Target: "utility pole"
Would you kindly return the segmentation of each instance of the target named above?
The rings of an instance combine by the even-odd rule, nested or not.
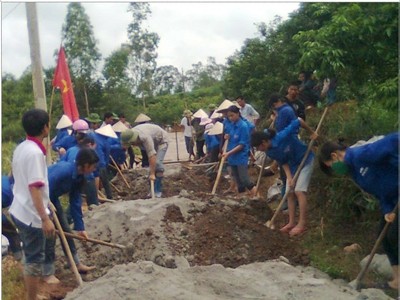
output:
[[[36,3],[32,2],[26,2],[27,21],[28,33],[30,49],[31,63],[34,98],[35,107],[47,111],[47,107],[45,90],[42,67],[40,51],[40,47],[38,27],[37,13],[36,8]],[[50,149],[49,145],[50,135],[45,139],[43,140],[43,144],[47,146],[47,163],[50,164],[51,160]]]

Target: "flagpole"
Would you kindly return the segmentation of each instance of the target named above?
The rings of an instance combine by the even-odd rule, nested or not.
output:
[[[50,100],[49,115],[49,131],[47,139],[47,149],[46,154],[47,164],[50,165],[51,163],[51,145],[50,147],[51,141],[51,134],[50,136],[51,129],[52,113],[52,109],[54,96],[54,92],[55,88],[53,86]]]

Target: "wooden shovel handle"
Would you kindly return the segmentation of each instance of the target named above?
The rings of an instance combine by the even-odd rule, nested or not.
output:
[[[219,166],[218,172],[217,175],[216,180],[213,187],[211,195],[212,194],[214,195],[215,193],[220,180],[221,175],[223,166],[226,158],[223,156],[221,159]],[[223,153],[225,153],[227,149],[229,139],[226,139],[223,146]]]
[[[91,242],[91,243],[103,245],[115,248],[123,249],[127,248],[123,245],[122,245],[106,242],[104,241],[91,238],[85,238],[76,234],[71,233],[67,232],[64,232],[65,236],[72,238],[77,239],[84,241]],[[59,234],[61,233],[57,230],[56,232]]]

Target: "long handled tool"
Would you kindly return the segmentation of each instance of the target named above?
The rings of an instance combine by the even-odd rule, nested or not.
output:
[[[85,238],[76,234],[65,232],[64,231],[65,236],[80,240],[102,245],[108,246],[114,248],[125,249],[126,247],[126,246],[118,244],[106,242],[104,241],[91,238]],[[57,229],[57,234],[61,234],[60,233]]]
[[[65,236],[65,232],[63,230],[56,213],[56,210],[53,204],[50,201],[50,207],[57,230],[58,231],[67,254],[68,259],[73,272],[75,276],[79,286],[81,286],[83,283],[82,279],[79,273],[75,263],[68,243]]]
[[[274,214],[271,220],[267,221],[265,225],[269,228],[271,229],[275,229],[275,227],[274,222],[280,210],[287,198],[290,192],[291,192],[290,189],[287,189],[277,208],[276,209]],[[299,166],[296,171],[294,176],[293,179],[294,184],[295,184],[299,176],[301,171],[304,166],[308,156],[314,144],[314,140],[310,140],[307,150]],[[315,132],[318,133],[322,123],[325,117],[328,110],[328,107],[325,108]]]
[[[115,161],[111,155],[110,156],[110,157],[117,170],[123,179],[128,188],[131,188],[131,186],[130,186],[122,172]]]
[[[211,195],[212,194],[214,195],[215,193],[220,180],[221,175],[224,164],[226,158],[223,156],[221,159],[219,166],[218,172],[217,175],[216,180],[213,187]],[[223,155],[226,152],[228,144],[229,139],[226,139],[223,146]]]
[[[155,199],[155,191],[154,184],[154,180],[150,180],[151,190],[151,195],[152,199]]]
[[[265,155],[263,158],[260,171],[259,174],[256,185],[256,189],[258,197],[260,197],[259,192],[259,188],[261,180],[262,175],[264,171],[264,169],[266,165],[267,160],[267,156]]]
[[[378,248],[386,234],[388,230],[391,223],[387,221],[384,227],[378,237],[372,249],[367,262],[364,267],[360,272],[355,280],[349,284],[357,290],[360,290],[361,284],[361,282],[366,273],[371,262]],[[391,212],[396,214],[398,209],[398,203],[397,203],[393,211]]]

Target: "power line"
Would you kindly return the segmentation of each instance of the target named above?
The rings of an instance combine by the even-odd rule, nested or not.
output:
[[[15,8],[12,8],[3,18],[2,16],[2,20],[3,20],[13,12],[21,3],[22,2],[18,3],[17,4],[17,5],[13,7]]]

